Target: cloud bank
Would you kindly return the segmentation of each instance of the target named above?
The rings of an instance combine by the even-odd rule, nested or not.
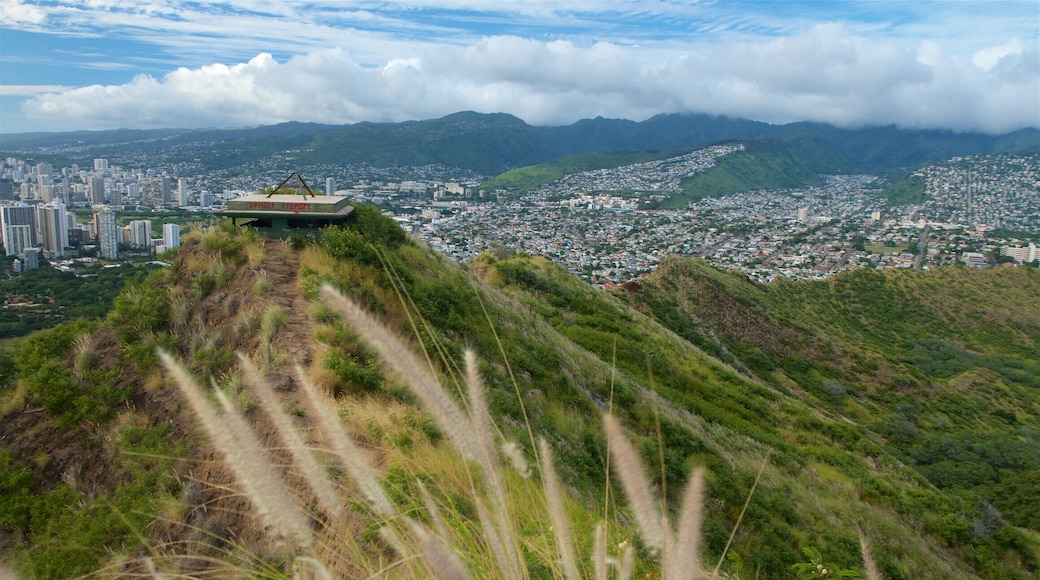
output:
[[[905,7],[875,2],[836,6],[859,8],[858,20],[812,19],[775,13],[746,18],[738,10],[719,15],[715,3],[618,3],[630,12],[554,10],[551,3],[504,3],[502,12],[455,11],[468,2],[432,3],[426,10],[445,8],[445,16],[420,10],[378,11],[359,1],[342,10],[305,15],[297,2],[280,3],[279,14],[259,14],[251,2],[208,15],[172,2],[156,0],[130,14],[121,4],[92,0],[93,13],[61,2],[46,16],[36,7],[8,0],[4,22],[43,28],[63,21],[70,33],[91,35],[87,16],[109,20],[105,29],[122,30],[130,41],[155,43],[164,51],[198,63],[155,74],[139,74],[126,82],[76,87],[21,84],[0,94],[26,96],[20,114],[41,129],[88,128],[226,127],[301,121],[336,124],[434,118],[462,110],[511,113],[535,125],[559,125],[597,116],[640,120],[659,113],[709,113],[777,123],[808,120],[848,127],[879,125],[999,133],[1040,125],[1040,55],[1035,36],[982,35],[963,8],[931,22],[914,15],[871,14],[876,7]],[[988,16],[1000,31],[1022,32],[1005,13]],[[232,56],[216,64],[205,43],[208,38]],[[523,34],[495,32],[508,29],[509,17]],[[296,55],[269,46],[296,46]],[[891,20],[898,17],[910,22],[897,27]],[[651,35],[655,26],[667,32]]]

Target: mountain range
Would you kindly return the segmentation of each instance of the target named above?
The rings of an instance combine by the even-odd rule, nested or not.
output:
[[[909,170],[925,163],[942,161],[952,157],[991,153],[1040,153],[1040,128],[1023,129],[1003,136],[931,130],[902,129],[893,126],[850,129],[805,122],[777,125],[742,119],[694,114],[661,114],[640,122],[606,118],[585,119],[568,126],[548,127],[532,126],[511,115],[460,112],[437,119],[396,123],[361,123],[350,125],[326,125],[294,122],[251,128],[191,130],[120,130],[92,132],[0,134],[0,150],[5,154],[56,156],[61,159],[85,161],[93,157],[115,156],[130,151],[161,155],[170,161],[197,160],[206,170],[224,170],[277,154],[301,165],[318,164],[368,164],[381,167],[437,164],[471,171],[490,177],[508,170],[584,153],[687,148],[734,140],[773,140],[817,173],[884,173]]]

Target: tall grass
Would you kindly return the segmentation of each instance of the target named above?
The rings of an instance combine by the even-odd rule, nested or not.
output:
[[[238,355],[243,377],[267,420],[276,427],[278,446],[290,452],[293,467],[281,467],[250,430],[242,411],[218,390],[213,393],[222,410],[215,410],[207,394],[172,355],[160,353],[168,375],[179,389],[269,533],[288,542],[292,561],[282,571],[287,575],[331,577],[350,559],[350,568],[371,576],[459,578],[482,577],[531,579],[536,563],[540,572],[563,578],[631,579],[641,556],[643,569],[660,570],[664,579],[708,578],[699,550],[705,493],[705,471],[695,468],[685,491],[677,522],[673,526],[639,456],[618,419],[609,413],[602,418],[612,469],[620,481],[645,550],[640,553],[626,540],[615,549],[616,557],[608,555],[608,527],[617,528],[618,522],[602,522],[592,530],[572,527],[567,496],[554,468],[550,444],[540,438],[534,451],[541,486],[516,486],[521,474],[506,467],[526,463],[516,445],[503,440],[492,421],[475,355],[467,351],[464,364],[465,395],[454,396],[444,387],[433,366],[354,301],[325,285],[320,293],[377,356],[385,370],[412,391],[460,458],[465,492],[461,505],[456,490],[441,487],[436,480],[415,481],[415,498],[396,496],[379,477],[366,449],[351,437],[335,410],[335,403],[315,386],[304,369],[297,366],[296,379],[312,425],[321,437],[321,447],[307,442],[256,364],[244,355]],[[377,530],[381,548],[365,549],[342,532],[344,518],[361,517]],[[517,503],[534,503],[551,524],[533,539],[528,528],[521,540]],[[335,475],[337,466],[349,479],[364,503],[351,502],[354,495]],[[538,497],[521,498],[517,491],[532,492]],[[334,466],[322,463],[331,454]],[[300,484],[288,485],[287,476]]]

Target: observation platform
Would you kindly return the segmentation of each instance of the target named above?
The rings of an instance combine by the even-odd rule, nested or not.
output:
[[[230,217],[234,225],[254,228],[263,234],[273,238],[282,237],[291,233],[311,234],[314,230],[331,225],[341,225],[347,222],[354,208],[348,198],[339,196],[317,196],[293,194],[255,194],[229,200],[226,209],[215,212],[217,216]]]

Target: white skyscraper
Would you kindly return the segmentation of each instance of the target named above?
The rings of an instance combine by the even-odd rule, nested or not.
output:
[[[179,178],[177,183],[178,199],[179,206],[183,207],[188,205],[190,193],[188,186],[187,179],[183,177]]]
[[[36,165],[36,180],[38,185],[51,185],[53,178],[53,165],[46,163],[40,163]]]
[[[39,206],[38,216],[39,234],[41,244],[48,258],[61,258],[65,256],[65,248],[69,246],[68,233],[68,220],[65,205],[60,203]]]
[[[176,224],[163,224],[163,245],[165,250],[169,250],[180,246],[179,226]]]
[[[334,195],[335,191],[335,179],[331,177],[326,179],[325,186],[325,194],[329,196]]]
[[[2,240],[7,256],[14,256],[23,254],[25,249],[36,245],[37,233],[37,216],[35,207],[23,204],[0,207],[0,231],[2,231]]]
[[[134,220],[129,223],[130,233],[130,245],[137,249],[146,249],[151,247],[151,220]]]
[[[136,183],[131,183],[126,185],[127,195],[127,201],[131,203],[137,203],[141,199],[142,192],[140,184]]]

